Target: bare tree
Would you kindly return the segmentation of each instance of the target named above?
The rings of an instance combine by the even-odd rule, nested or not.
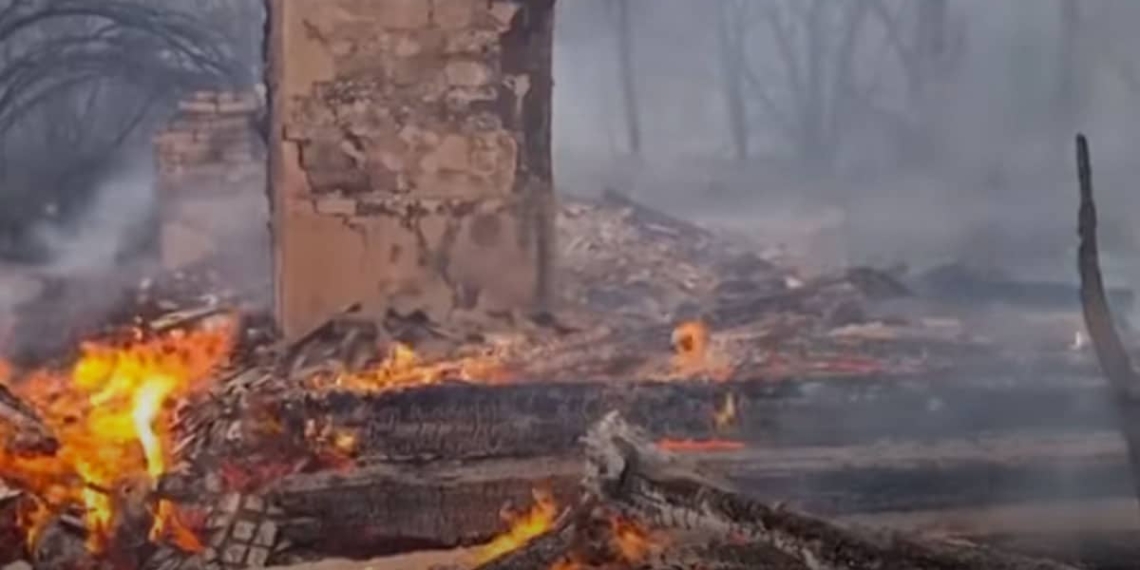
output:
[[[236,62],[231,45],[195,15],[142,0],[0,0],[0,256],[38,255],[27,243],[29,229],[45,219],[61,222],[84,206],[95,186],[114,165],[118,150],[132,138],[145,133],[188,90],[209,87],[247,85],[253,81],[248,69]]]
[[[749,100],[758,106],[757,114],[792,143],[796,156],[814,167],[831,167],[836,158],[857,106],[872,95],[876,77],[860,77],[855,63],[869,20],[869,2],[838,2],[829,0],[732,0],[725,3],[725,40],[721,45],[727,52],[722,58],[742,76]],[[733,113],[745,114],[738,107]],[[776,55],[765,59],[768,52]]]
[[[747,31],[743,21],[733,16],[741,11],[738,0],[723,0],[717,3],[717,34],[723,97],[725,106],[727,126],[731,136],[735,158],[741,162],[749,157],[751,132],[746,99],[744,77],[747,73],[744,43]]]

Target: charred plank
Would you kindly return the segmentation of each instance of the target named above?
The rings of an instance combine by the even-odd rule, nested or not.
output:
[[[727,536],[735,534],[776,549],[814,568],[831,569],[871,568],[971,569],[980,568],[1059,570],[1073,568],[1063,564],[1023,557],[968,544],[941,542],[913,535],[844,526],[827,520],[747,498],[727,485],[705,475],[654,448],[641,432],[625,423],[617,414],[610,414],[593,429],[587,439],[587,487],[599,496],[621,505],[638,516],[666,528],[719,530]]]

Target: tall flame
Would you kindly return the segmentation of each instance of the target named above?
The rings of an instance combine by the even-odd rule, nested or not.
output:
[[[191,331],[174,331],[147,338],[140,333],[126,343],[88,343],[81,347],[81,356],[69,372],[39,371],[11,390],[36,408],[61,445],[54,455],[28,455],[0,449],[0,477],[34,494],[43,508],[25,519],[31,540],[52,515],[77,505],[82,508],[89,535],[88,548],[97,553],[107,548],[118,509],[113,494],[119,483],[144,476],[152,488],[171,465],[171,404],[207,387],[212,371],[227,359],[231,347],[232,323],[223,325]],[[177,545],[189,549],[201,548],[195,537],[178,523],[174,505],[164,500],[153,506],[152,540],[168,534]]]

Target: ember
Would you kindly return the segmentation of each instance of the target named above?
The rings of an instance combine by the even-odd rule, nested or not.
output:
[[[69,374],[43,370],[11,386],[12,391],[35,407],[61,445],[54,455],[0,451],[0,477],[32,493],[40,505],[24,518],[28,540],[34,540],[41,528],[55,516],[75,507],[81,508],[88,533],[88,548],[95,553],[108,548],[117,515],[115,492],[125,482],[142,478],[150,490],[171,465],[171,404],[206,389],[214,369],[227,360],[231,345],[232,327],[230,322],[193,331],[174,331],[147,338],[140,333],[123,343],[87,343]],[[195,537],[180,524],[173,503],[160,499],[151,507],[153,519],[150,536],[153,541],[166,536],[185,549],[201,548]]]
[[[745,448],[745,444],[739,441],[723,440],[664,439],[657,442],[657,446],[662,450],[678,452],[716,452],[737,451]]]
[[[737,418],[736,400],[734,395],[731,393],[726,394],[722,405],[714,413],[714,423],[718,431],[726,430],[736,422]]]
[[[647,530],[635,521],[625,517],[611,517],[610,522],[614,543],[623,562],[634,563],[643,561],[654,547],[655,543]]]
[[[699,321],[688,321],[677,326],[673,331],[672,340],[674,351],[673,367],[675,376],[682,378],[689,378],[705,376],[717,380],[726,380],[732,373],[732,367],[723,362],[721,356],[711,351],[709,327],[704,323]]]

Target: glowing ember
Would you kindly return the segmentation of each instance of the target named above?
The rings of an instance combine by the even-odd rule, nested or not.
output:
[[[479,549],[476,555],[476,565],[481,565],[524,546],[531,540],[549,531],[553,526],[557,513],[557,506],[551,494],[547,491],[535,490],[533,494],[535,503],[527,512],[520,514],[507,511],[503,513],[503,520],[509,524],[509,529]]]
[[[672,333],[672,343],[674,351],[673,362],[673,375],[678,378],[689,378],[701,376],[719,380],[726,380],[732,375],[732,367],[726,364],[710,350],[710,331],[704,323],[699,321],[688,321],[677,326]]]
[[[22,517],[30,541],[34,539],[47,521],[72,506],[82,507],[89,535],[88,548],[95,552],[106,550],[120,507],[115,490],[141,479],[146,496],[171,465],[171,404],[206,388],[215,368],[227,359],[232,343],[232,324],[194,331],[174,331],[148,339],[138,332],[130,342],[115,344],[87,343],[69,374],[42,370],[10,389],[37,409],[61,445],[54,455],[23,455],[0,448],[0,478],[35,495],[39,505]],[[179,522],[174,504],[161,500],[148,507],[153,520],[151,539],[165,538],[187,550],[201,549],[196,537]]]
[[[555,562],[555,563],[551,565],[549,570],[582,570],[582,565],[571,559],[565,558]]]
[[[345,372],[339,374],[313,377],[315,388],[336,389],[364,393],[372,393],[413,388],[441,383],[447,380],[492,383],[503,380],[505,373],[499,360],[491,356],[476,356],[441,362],[423,362],[412,348],[402,343],[394,343],[390,348],[387,356],[380,364],[366,371],[354,373]]]
[[[735,398],[732,393],[728,393],[719,409],[714,412],[714,422],[717,430],[722,431],[732,426],[735,422],[737,418],[737,412]]]
[[[684,452],[723,452],[740,450],[746,448],[743,442],[728,440],[702,440],[684,439],[680,440],[668,439],[664,439],[657,442],[657,446],[662,449],[667,451]]]
[[[622,561],[629,563],[641,562],[647,557],[654,545],[648,531],[632,520],[621,517],[615,517],[610,519],[611,530],[614,544],[617,549]]]

